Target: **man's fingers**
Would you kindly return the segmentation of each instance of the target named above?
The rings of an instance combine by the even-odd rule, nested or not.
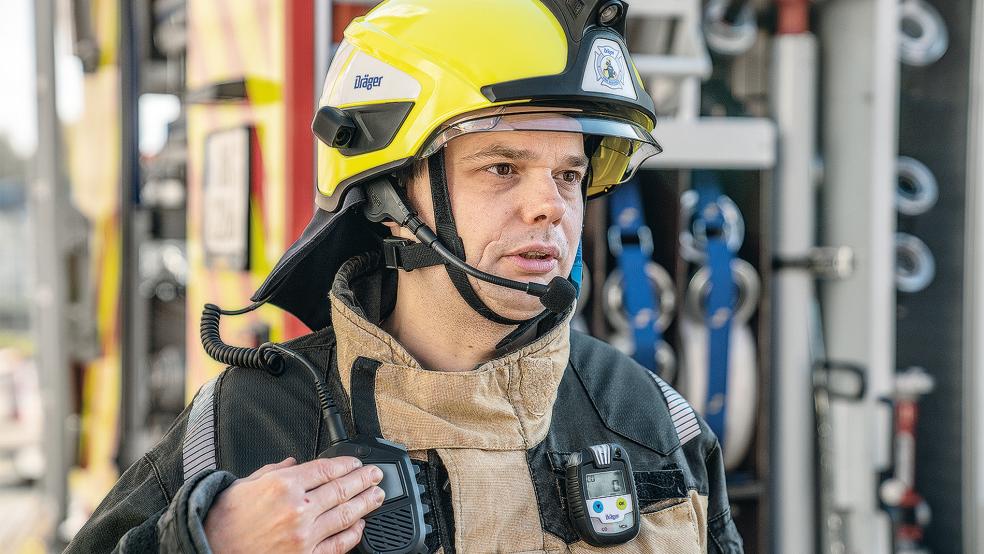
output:
[[[379,483],[382,479],[383,475],[380,469],[374,466],[367,466],[351,472],[343,476],[328,482],[308,492],[306,498],[318,513],[325,512],[351,499],[362,492]]]
[[[312,531],[316,539],[327,539],[349,528],[381,505],[384,499],[383,489],[374,486],[358,495],[354,498],[341,504],[317,517],[314,521]]]
[[[284,477],[291,479],[303,486],[306,492],[349,473],[363,465],[357,458],[346,456],[340,456],[335,458],[325,459],[317,459],[288,468],[283,471]]]
[[[324,540],[315,547],[312,554],[339,554],[346,553],[352,550],[361,540],[365,524],[365,520],[359,520],[356,524],[341,532]]]
[[[275,470],[292,466],[296,464],[296,460],[292,457],[289,457],[280,462],[264,465],[245,478],[244,481],[251,481],[257,479],[262,476]]]

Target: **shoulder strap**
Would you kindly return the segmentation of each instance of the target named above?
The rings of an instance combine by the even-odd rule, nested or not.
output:
[[[188,420],[182,450],[183,469],[184,481],[187,481],[202,471],[217,468],[214,407],[215,403],[215,390],[218,376],[204,384],[199,391],[194,400]]]

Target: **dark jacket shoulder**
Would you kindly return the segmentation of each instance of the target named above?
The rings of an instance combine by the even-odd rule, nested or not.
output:
[[[279,374],[261,370],[230,367],[219,376],[216,388],[216,434],[221,438],[216,456],[218,468],[240,476],[248,475],[263,465],[279,462],[288,457],[293,457],[301,462],[316,458],[324,438],[320,409],[314,377],[302,364],[287,360]],[[307,360],[317,371],[319,380],[324,384],[332,379],[334,359],[334,335],[329,328],[288,341],[283,345]]]
[[[696,449],[706,456],[717,443],[716,437],[680,394],[670,385],[623,353],[605,342],[580,332],[572,331],[570,366],[594,407],[611,430],[648,447],[665,456],[670,455],[683,445],[690,449]]]

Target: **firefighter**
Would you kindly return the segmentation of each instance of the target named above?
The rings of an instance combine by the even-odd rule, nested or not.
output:
[[[478,0],[472,1],[388,0],[349,26],[330,67],[313,128],[319,139],[318,209],[311,223],[252,298],[291,311],[315,332],[281,345],[296,358],[264,372],[262,356],[230,350],[206,333],[206,350],[232,366],[204,386],[162,441],[124,475],[68,549],[74,551],[347,552],[362,540],[366,515],[382,504],[381,470],[350,457],[317,458],[329,443],[314,384],[297,357],[316,370],[347,429],[404,445],[422,471],[431,532],[425,537],[428,552],[598,552],[573,524],[561,476],[571,453],[595,444],[619,443],[631,459],[640,519],[637,537],[611,547],[612,552],[742,552],[742,543],[729,513],[720,446],[706,425],[671,387],[611,347],[569,328],[580,274],[579,253],[585,203],[614,189],[661,149],[652,137],[655,109],[624,47],[625,3],[612,0]]]

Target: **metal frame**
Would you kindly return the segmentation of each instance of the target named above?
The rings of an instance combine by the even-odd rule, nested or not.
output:
[[[781,507],[770,512],[774,537],[773,551],[807,553],[813,551],[816,519],[814,497],[815,464],[812,383],[811,335],[813,307],[816,295],[814,274],[804,268],[779,269],[774,276],[774,316],[772,332],[773,366],[779,369],[772,374],[772,489],[773,505]],[[773,45],[772,105],[781,140],[774,195],[774,252],[778,259],[807,259],[816,244],[816,177],[815,173],[817,101],[817,41],[811,33],[777,36]]]
[[[33,266],[33,328],[35,340],[35,354],[39,369],[44,421],[43,443],[46,466],[43,487],[46,495],[53,508],[53,521],[56,526],[65,520],[67,512],[67,475],[72,459],[68,432],[70,367],[68,322],[68,273],[64,262],[66,247],[72,239],[69,196],[61,162],[64,158],[56,107],[55,20],[56,12],[54,0],[38,0],[35,4],[35,32],[37,64],[38,140],[33,180],[29,196],[34,247]],[[52,547],[60,546],[57,533],[52,533]]]
[[[121,245],[119,310],[121,377],[121,430],[117,459],[119,467],[128,467],[142,456],[149,446],[145,426],[149,405],[147,386],[147,323],[146,305],[139,296],[138,232],[141,228],[138,211],[140,178],[138,102],[141,82],[140,67],[139,33],[144,30],[138,19],[138,10],[145,5],[126,0],[118,0],[118,56],[120,91],[120,163],[119,214]]]
[[[968,121],[967,180],[964,282],[965,298],[963,349],[964,370],[963,405],[964,464],[962,477],[964,484],[963,507],[963,552],[979,552],[984,544],[984,449],[984,439],[979,431],[984,427],[984,407],[980,404],[984,396],[984,240],[984,191],[980,188],[984,180],[984,158],[980,155],[984,142],[984,1],[974,0],[973,11],[969,80],[970,93]]]
[[[686,120],[671,118],[661,119],[657,124],[654,132],[665,149],[660,155],[650,158],[643,164],[643,168],[733,169],[766,170],[774,168],[777,157],[777,127],[770,119],[746,117],[740,118],[716,117],[702,117]]]
[[[673,22],[675,31],[668,53],[652,53],[632,52],[632,58],[643,79],[671,79],[678,88],[679,104],[675,113],[660,118],[654,133],[667,148],[662,154],[651,158],[644,163],[644,168],[659,168],[772,169],[776,160],[776,131],[774,122],[767,118],[745,118],[700,117],[700,83],[711,75],[712,68],[701,25],[701,2],[696,0],[662,0],[658,2],[634,2],[629,11],[629,18],[644,26],[662,22]],[[644,36],[648,27],[643,27],[637,35]],[[636,49],[645,44],[633,42],[632,46]],[[653,47],[662,48],[662,44],[654,43]]]
[[[833,489],[834,508],[847,512],[845,531],[849,552],[884,553],[891,548],[889,523],[876,498],[877,474],[889,461],[890,411],[877,399],[891,395],[895,365],[895,305],[893,236],[896,224],[895,195],[896,181],[898,90],[898,0],[829,0],[820,5],[823,52],[823,108],[824,180],[822,212],[825,224],[821,240],[826,244],[851,247],[859,262],[850,278],[824,284],[820,289],[828,358],[858,363],[868,369],[869,395],[856,405],[839,404],[830,407],[835,445],[834,464],[839,469]],[[778,541],[776,552],[803,552]],[[784,527],[782,535],[788,538],[803,530]]]

